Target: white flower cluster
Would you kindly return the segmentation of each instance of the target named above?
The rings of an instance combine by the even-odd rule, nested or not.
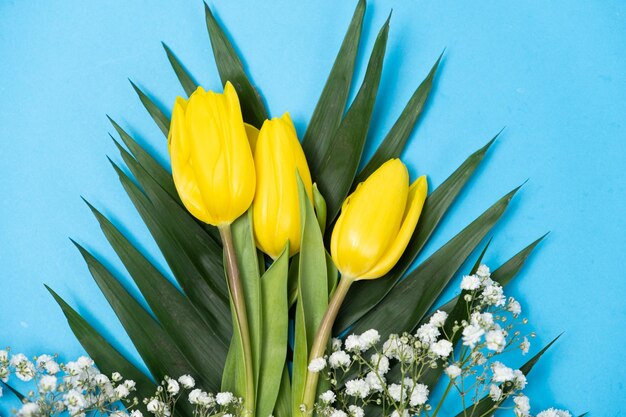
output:
[[[513,398],[515,417],[530,417],[530,401],[521,392],[526,386],[526,376],[519,370],[510,368],[493,358],[516,346],[526,355],[530,347],[529,339],[513,328],[517,325],[526,323],[526,319],[520,319],[521,307],[517,300],[506,297],[500,284],[492,280],[489,268],[482,264],[474,274],[463,277],[461,284],[462,295],[457,303],[466,316],[450,318],[447,312],[439,310],[434,313],[411,334],[392,334],[383,342],[378,331],[371,329],[360,335],[351,334],[343,341],[334,338],[329,356],[313,359],[308,367],[310,372],[324,372],[332,388],[320,395],[314,409],[318,414],[325,417],[363,417],[367,406],[378,406],[384,417],[436,416],[449,391],[456,389],[462,397],[476,402],[487,395],[498,407],[508,398]],[[429,404],[430,385],[427,381],[433,381],[433,375],[444,373],[448,376],[448,387],[438,404]],[[569,412],[551,409],[540,413],[536,417],[571,417]]]
[[[34,387],[24,399],[21,408],[12,414],[18,417],[46,417],[60,415],[64,413],[77,417],[95,414],[118,416],[130,414],[124,413],[120,409],[130,409],[139,402],[135,398],[131,398],[131,394],[135,389],[135,382],[131,380],[124,380],[117,372],[110,377],[99,372],[90,358],[83,356],[74,361],[63,364],[58,362],[56,357],[45,354],[35,357],[33,362],[21,353],[11,355],[10,350],[0,350],[0,380],[8,384],[12,374],[21,381],[33,383]],[[138,417],[137,411],[131,411],[131,417]],[[4,393],[0,389],[0,397]]]

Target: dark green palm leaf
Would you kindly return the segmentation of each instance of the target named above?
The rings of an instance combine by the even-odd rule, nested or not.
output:
[[[171,50],[166,44],[162,42],[164,48],[167,55],[169,61],[177,77],[187,96],[191,96],[191,94],[197,89],[198,85],[193,78],[174,54]]]
[[[147,94],[144,93],[133,81],[129,80],[133,88],[139,97],[140,100],[154,121],[167,139],[168,136],[170,123],[170,119]]]

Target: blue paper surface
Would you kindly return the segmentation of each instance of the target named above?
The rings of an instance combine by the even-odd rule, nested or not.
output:
[[[356,81],[360,81],[376,33],[393,7],[387,55],[366,156],[380,141],[443,49],[447,50],[429,104],[404,156],[412,175],[427,174],[433,190],[470,154],[506,125],[505,131],[420,258],[424,259],[501,196],[529,178],[497,228],[485,261],[495,267],[546,231],[552,232],[508,291],[521,300],[532,329],[538,332],[531,353],[560,333],[566,333],[530,374],[528,392],[534,412],[553,405],[597,416],[625,416],[624,369],[626,270],[626,178],[626,3],[617,0],[493,1],[373,0],[368,7]],[[137,363],[139,358],[68,237],[72,237],[102,258],[134,293],[138,294],[79,196],[84,196],[114,221],[170,277],[166,266],[104,155],[121,161],[107,133],[112,130],[104,114],[110,114],[167,164],[166,140],[141,106],[126,78],[130,77],[167,110],[181,91],[159,41],[165,41],[206,88],[219,88],[219,79],[211,55],[201,1],[56,1],[0,1],[0,345],[28,355],[57,352],[68,361],[82,353],[60,310],[42,285],[46,282]],[[210,4],[234,41],[274,117],[289,110],[302,136],[356,4],[352,1],[281,2],[214,1]],[[4,414],[17,403],[0,398],[0,413]],[[441,414],[452,416],[459,406],[452,402]]]

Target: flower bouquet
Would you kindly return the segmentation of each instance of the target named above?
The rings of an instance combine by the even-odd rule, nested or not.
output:
[[[44,353],[32,361],[24,355],[0,350],[0,376],[6,390],[24,400],[18,416],[107,415],[297,417],[442,416],[445,400],[458,401],[461,416],[486,416],[511,407],[516,416],[531,416],[528,398],[522,394],[528,373],[550,344],[516,370],[495,357],[515,349],[526,355],[533,333],[525,332],[520,303],[503,292],[542,237],[493,271],[481,263],[487,243],[469,271],[461,271],[508,206],[518,188],[513,189],[415,269],[410,267],[493,143],[494,138],[473,154],[430,195],[425,174],[412,181],[403,162],[399,159],[428,98],[441,57],[434,64],[370,160],[359,170],[379,85],[389,28],[389,18],[379,31],[364,76],[353,101],[347,104],[367,5],[360,1],[301,142],[288,113],[271,119],[228,38],[206,5],[206,22],[224,92],[204,91],[166,45],[165,52],[188,98],[177,98],[170,119],[142,90],[132,84],[144,106],[167,138],[172,170],[163,167],[118,124],[110,119],[122,142],[114,140],[132,176],[112,161],[113,168],[161,251],[177,281],[177,286],[160,273],[106,216],[88,202],[105,235],[143,295],[151,311],[146,310],[98,259],[75,241],[94,278],[140,354],[149,374],[133,365],[59,295],[49,288],[89,357],[66,363]],[[464,273],[457,298],[440,300],[442,292],[459,272]],[[35,385],[26,395],[13,383],[12,376]],[[570,412],[549,409],[537,416],[570,416]]]

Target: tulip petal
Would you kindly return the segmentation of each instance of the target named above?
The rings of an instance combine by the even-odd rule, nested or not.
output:
[[[414,231],[421,213],[427,194],[427,181],[425,176],[421,176],[410,187],[407,205],[401,227],[395,240],[384,255],[378,262],[376,266],[358,279],[373,279],[378,278],[390,271],[392,267],[396,264],[404,251]]]
[[[247,123],[244,123],[245,129],[252,153],[254,154],[256,145],[258,139],[259,131],[260,130],[255,127]]]

